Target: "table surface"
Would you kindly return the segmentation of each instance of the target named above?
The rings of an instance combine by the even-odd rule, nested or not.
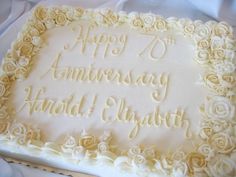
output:
[[[206,15],[200,11],[195,8],[189,1],[185,0],[145,0],[147,1],[141,0],[128,0],[124,5],[123,10],[129,12],[133,11],[144,12],[151,12],[162,15],[162,16],[167,17],[174,16],[180,18],[189,18],[194,20],[199,19],[205,22],[205,21],[214,20],[214,19]],[[10,164],[11,167],[18,170],[24,177],[59,177],[63,177],[63,175],[59,175],[27,167],[23,165],[15,164]],[[78,6],[83,6],[92,8],[102,6],[110,6],[113,2],[106,0],[99,0],[95,1],[91,0],[82,1],[82,0],[77,1]],[[0,25],[8,16],[10,12],[11,4],[11,0],[1,0],[0,5]],[[30,4],[32,8],[36,3],[31,1]],[[236,28],[234,28],[234,33],[236,30]],[[119,0],[113,0],[117,2]],[[7,30],[12,27],[10,26]],[[2,46],[1,43],[0,41],[0,46]],[[1,175],[0,173],[0,177],[2,177]],[[1,165],[0,168],[1,170]]]

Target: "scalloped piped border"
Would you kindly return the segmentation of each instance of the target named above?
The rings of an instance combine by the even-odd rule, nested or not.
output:
[[[100,10],[95,10],[79,8],[73,8],[68,6],[54,7],[47,7],[37,6],[34,11],[33,14],[25,25],[5,57],[1,68],[0,83],[0,145],[12,145],[16,150],[23,149],[29,155],[37,154],[44,155],[53,159],[57,157],[62,157],[70,163],[78,163],[82,160],[92,160],[104,163],[111,164],[120,169],[136,173],[140,175],[148,174],[152,175],[189,176],[215,176],[227,173],[228,176],[234,176],[236,173],[235,165],[236,161],[236,146],[235,89],[235,84],[236,80],[235,73],[235,56],[236,46],[232,28],[225,22],[218,23],[211,21],[204,23],[200,21],[192,21],[188,19],[164,18],[151,13],[141,14],[133,12],[129,14],[122,12],[116,13],[108,9]],[[17,80],[26,78],[30,71],[34,56],[38,53],[43,43],[40,37],[47,29],[66,25],[72,22],[81,19],[85,19],[92,20],[99,25],[106,26],[116,26],[128,23],[130,27],[140,31],[149,32],[175,30],[190,38],[194,41],[196,54],[194,60],[202,67],[206,68],[201,79],[201,84],[209,90],[210,94],[206,99],[205,103],[199,108],[202,115],[199,136],[201,141],[192,152],[187,153],[180,151],[167,154],[158,153],[154,147],[143,147],[136,146],[124,151],[115,148],[111,143],[111,134],[106,132],[99,138],[84,132],[83,131],[78,140],[71,136],[66,138],[64,144],[58,144],[55,142],[43,142],[40,136],[40,130],[25,124],[19,123],[10,116],[7,101],[10,94],[11,83]],[[228,165],[231,171],[219,171],[218,166]]]

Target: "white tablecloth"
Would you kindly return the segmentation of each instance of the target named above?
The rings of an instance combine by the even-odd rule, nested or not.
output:
[[[214,20],[214,19],[206,15],[200,11],[195,8],[189,1],[183,0],[128,0],[124,5],[123,10],[128,12],[132,11],[145,12],[152,12],[158,14],[160,14],[165,17],[173,16],[181,18],[190,18],[194,20],[199,19],[203,21]],[[50,173],[36,169],[29,168],[22,165],[14,164],[9,164],[11,168],[16,170],[18,173],[14,176],[35,177],[63,177],[60,175]],[[116,2],[119,0],[107,1],[109,0],[87,0],[85,1],[79,0],[75,3],[83,7],[95,8],[96,7],[108,7],[106,6],[114,7]],[[0,0],[0,24],[5,20],[10,12],[11,2],[10,0]],[[65,2],[70,5],[70,0],[57,0],[56,3],[61,3]],[[1,176],[4,167],[0,162],[0,177],[7,177],[5,176]],[[7,41],[2,40],[0,43],[1,48]],[[31,8],[37,3],[33,2],[30,2]],[[7,32],[7,30],[0,34],[0,36]],[[3,54],[6,49],[2,49],[1,51]],[[53,0],[48,0],[52,3],[53,3]],[[236,28],[233,29],[236,31]],[[8,29],[12,27],[10,26]]]

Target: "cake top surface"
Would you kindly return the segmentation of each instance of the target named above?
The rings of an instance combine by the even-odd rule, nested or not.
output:
[[[39,6],[35,10],[4,58],[1,71],[0,86],[1,100],[0,125],[0,144],[6,144],[9,148],[22,147],[27,153],[32,155],[36,151],[43,152],[52,159],[57,155],[69,161],[73,158],[73,163],[78,163],[86,159],[101,161],[112,164],[120,169],[132,171],[141,175],[145,173],[181,176],[197,176],[204,175],[215,176],[223,174],[235,175],[235,109],[235,42],[232,29],[226,22],[210,22],[192,21],[188,19],[164,18],[155,14],[147,13],[142,14],[136,13],[114,12],[108,9],[94,10],[64,6],[58,7],[45,7]],[[223,168],[216,168],[219,164]]]

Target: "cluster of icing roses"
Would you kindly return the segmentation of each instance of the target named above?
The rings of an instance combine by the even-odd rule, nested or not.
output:
[[[9,124],[4,133],[5,136],[1,136],[0,141],[4,142],[8,142],[9,141],[14,142],[20,145],[26,145],[30,144],[35,141],[40,141],[40,130],[36,128],[32,128],[21,123],[16,122],[12,122],[14,123]]]
[[[196,47],[196,55],[195,60],[202,66],[207,68],[202,78],[204,85],[208,88],[211,93],[211,96],[207,97],[206,101],[200,109],[202,113],[203,118],[201,121],[200,137],[203,143],[199,147],[198,152],[202,154],[205,158],[207,165],[204,172],[208,176],[233,176],[236,174],[235,163],[235,156],[233,162],[232,158],[232,154],[234,154],[236,146],[235,118],[235,101],[234,103],[236,80],[236,72],[235,74],[236,66],[235,59],[236,43],[233,37],[232,28],[225,22],[221,22],[219,23],[211,21],[204,24],[200,21],[193,21],[186,19],[181,19],[177,20],[174,18],[168,18],[168,26],[171,26],[182,31],[184,35],[193,37]]]
[[[234,93],[234,89],[236,85],[236,74],[235,72],[236,66],[234,63],[234,61],[230,61],[226,60],[224,61],[220,61],[214,64],[210,70],[205,73],[204,78],[204,85],[209,89],[214,92],[215,92],[215,94],[227,97],[230,99],[231,99],[235,96]]]
[[[215,153],[214,149],[213,149],[207,144],[201,144],[196,152],[191,152],[187,154],[181,151],[178,151],[169,157],[161,158],[158,160],[156,160],[155,169],[159,170],[163,174],[167,176],[180,177],[209,177],[207,176],[217,177],[224,176],[231,177],[235,176],[236,172],[236,167],[235,169],[236,161],[236,153],[227,154],[223,154]],[[221,144],[220,143],[223,139],[219,138],[217,143]]]
[[[10,122],[10,118],[7,107],[7,101],[9,97],[10,93],[10,80],[8,76],[4,74],[0,76],[0,134],[5,133],[7,130],[9,126]]]
[[[47,29],[50,29],[56,26],[62,26],[67,24],[71,22],[79,19],[83,16],[84,12],[84,9],[80,8],[75,8],[67,6],[63,6],[59,8],[55,7],[48,8],[40,7],[40,6],[36,8],[34,12],[34,15],[37,21],[39,21],[43,22],[43,23]]]
[[[204,83],[205,86],[210,90],[216,94],[221,96],[225,96],[230,98],[231,100],[234,95],[233,89],[235,88],[236,84],[236,80],[235,73],[230,73],[218,74],[212,71],[209,71],[205,73],[203,77]],[[218,65],[214,66],[217,67],[217,66]]]
[[[197,45],[196,56],[196,61],[200,64],[202,65],[213,64],[227,60],[232,62],[232,61],[234,57],[234,53],[236,46],[235,47],[235,42],[233,39],[233,35],[232,28],[225,22],[219,22],[219,23],[212,21],[210,21],[204,24],[200,21],[194,21],[196,28],[193,36],[196,44]]]
[[[198,21],[193,22],[192,20],[183,18],[178,20],[176,18],[174,21],[172,17],[172,20],[168,20],[168,21],[174,29],[179,31],[186,36],[190,36],[191,37],[196,32],[197,28],[197,23]]]
[[[113,151],[111,144],[110,146],[111,138],[111,133],[109,132],[104,132],[104,134],[99,138],[96,137],[92,135],[90,135],[85,131],[83,131],[77,141],[73,136],[70,136],[66,138],[64,143],[60,146],[62,154],[64,155],[68,158],[75,160],[76,162],[81,160],[84,159],[95,159],[103,161],[105,163],[112,163],[114,160],[116,156],[112,151]]]
[[[202,141],[197,150],[206,157],[207,165],[204,171],[209,176],[226,176],[230,177],[235,176],[236,173],[234,152],[236,147],[235,116],[235,101],[234,103],[235,92],[236,76],[235,71],[236,67],[235,60],[235,56],[236,44],[233,38],[232,28],[225,22],[216,23],[216,22],[211,21],[203,24],[200,21],[196,28],[195,32],[193,36],[197,47],[195,60],[201,65],[207,68],[203,75],[203,83],[210,90],[211,95],[207,97],[205,103],[200,108],[203,117],[201,121],[200,131],[199,135]]]
[[[233,89],[236,83],[236,79],[235,68],[236,70],[235,58],[236,44],[233,39],[233,35],[232,28],[225,22],[220,22],[218,23],[211,21],[204,24],[200,23],[196,26],[196,30],[194,34],[194,37],[197,48],[196,49],[196,55],[195,59],[200,65],[207,66],[207,70],[204,75],[204,83],[210,90],[215,92],[218,95],[229,97],[233,97]]]
[[[206,157],[207,165],[205,169],[204,167],[204,171],[207,175],[206,176],[220,177],[221,176],[234,177],[236,173],[236,167],[235,169],[236,161],[236,153],[234,152],[225,154],[223,153],[217,153],[217,150],[210,146],[209,144],[205,143],[206,144],[201,144],[198,149],[198,151],[202,153]],[[221,135],[216,135],[215,140],[216,146],[220,147],[221,150],[224,145],[224,149],[228,144],[228,139]]]
[[[122,11],[117,13],[112,11],[108,9],[104,9],[96,11],[95,12],[92,16],[96,23],[100,25],[113,26],[119,25],[124,23],[128,23],[132,28],[143,30],[148,32],[151,31],[166,31],[168,27],[167,25],[167,21],[162,17],[161,16],[157,16],[151,13],[147,13],[141,14],[134,12],[132,12],[128,14],[127,13]]]
[[[66,7],[60,8],[46,8],[39,6],[34,10],[33,16],[27,23],[23,28],[23,30],[18,34],[17,39],[12,45],[11,50],[9,50],[4,58],[4,62],[2,68],[2,69],[7,75],[12,76],[17,79],[24,79],[27,75],[29,71],[32,62],[32,58],[36,55],[42,44],[42,40],[41,35],[48,29],[50,29],[56,26],[61,26],[78,19],[83,15],[84,11],[83,9],[79,8]]]
[[[206,167],[207,163],[205,159],[204,155],[198,152],[191,152],[187,154],[182,151],[176,151],[176,152],[164,158],[163,157],[158,160],[157,160],[155,165],[156,169],[161,170],[165,175],[169,176],[178,177],[183,177],[181,176],[187,177],[192,176],[196,177],[198,176],[202,176],[205,174],[204,169]]]
[[[2,64],[2,69],[5,73],[6,74],[14,78],[21,79],[25,78],[30,65],[31,59],[35,54],[36,47],[31,43],[33,42],[25,42],[23,38],[18,40],[13,44],[13,48],[12,52],[9,51],[6,56],[5,55],[3,66]]]
[[[4,133],[6,132],[9,125],[9,117],[10,119],[9,114],[7,108],[7,106],[5,105],[0,105],[0,134]]]
[[[149,165],[150,166],[153,162],[154,163],[153,159],[155,158],[156,154],[156,150],[152,147],[147,148],[143,149],[142,150],[139,146],[135,146],[135,147],[130,148],[128,152],[128,157],[129,157],[131,161],[131,165],[136,169],[141,170],[147,170]]]
[[[236,164],[235,154],[228,155],[224,155],[220,154],[221,155],[217,155],[208,163],[208,167],[207,170],[208,176],[212,176],[216,177],[220,176],[229,177],[234,177],[236,173],[235,162]]]
[[[128,152],[124,153],[124,154],[117,157],[114,162],[114,166],[122,170],[126,170],[129,169],[129,170],[142,176],[148,172],[149,174],[154,166],[155,162],[154,160],[157,154],[156,149],[155,151],[154,147],[149,147],[145,149],[143,149],[139,146],[134,146],[129,149]]]
[[[46,29],[43,23],[32,19],[23,27],[23,31],[22,32],[18,34],[17,39],[12,45],[11,50],[8,51],[4,59],[4,62],[2,66],[2,70],[9,76],[14,77],[12,78],[22,79],[26,77],[27,73],[29,70],[31,64],[32,58],[38,51],[40,47],[42,41],[40,36]]]
[[[147,13],[141,14],[134,12],[128,14],[127,22],[129,23],[131,27],[137,29],[141,29],[148,32],[151,31],[162,31],[162,32],[167,30],[168,28],[166,20],[163,17],[155,15],[151,13]]]
[[[207,155],[206,156],[208,160],[209,159],[214,156],[215,153],[223,153],[225,154],[233,152],[233,151],[235,148],[235,139],[233,129],[230,124],[225,121],[207,121],[209,122],[204,122],[204,125],[202,125],[200,133],[200,137],[204,140],[204,144],[203,142],[204,147],[209,147],[209,152],[203,154]]]
[[[10,80],[8,76],[4,74],[0,76],[0,105],[4,105],[5,101],[8,100],[8,97],[10,93]],[[0,120],[2,117],[0,112],[0,114]]]
[[[116,13],[109,9],[103,9],[95,11],[92,15],[93,19],[92,17],[91,20],[95,20],[96,23],[100,25],[109,26],[115,26],[119,24],[124,23],[124,19]],[[121,14],[122,16],[122,13]]]
[[[221,96],[213,96],[207,98],[205,104],[201,107],[201,111],[203,114],[203,118],[201,122],[200,131],[199,135],[203,141],[201,145],[199,146],[198,151],[205,156],[208,163],[207,167],[205,170],[209,176],[226,176],[231,177],[235,176],[236,172],[235,164],[236,160],[234,153],[235,153],[236,143],[236,136],[235,127],[236,129],[235,120],[235,106],[229,98]]]
[[[152,173],[167,176],[179,177],[183,177],[194,176],[194,177],[206,175],[204,168],[208,165],[205,157],[202,153],[198,152],[192,152],[187,154],[182,151],[176,151],[175,153],[164,155],[165,154],[160,154],[156,151],[154,147],[148,147],[150,148],[141,149],[138,145],[129,149],[126,156],[118,156],[114,162],[115,166],[125,170],[129,169],[138,174],[142,176],[148,173],[150,174]]]

